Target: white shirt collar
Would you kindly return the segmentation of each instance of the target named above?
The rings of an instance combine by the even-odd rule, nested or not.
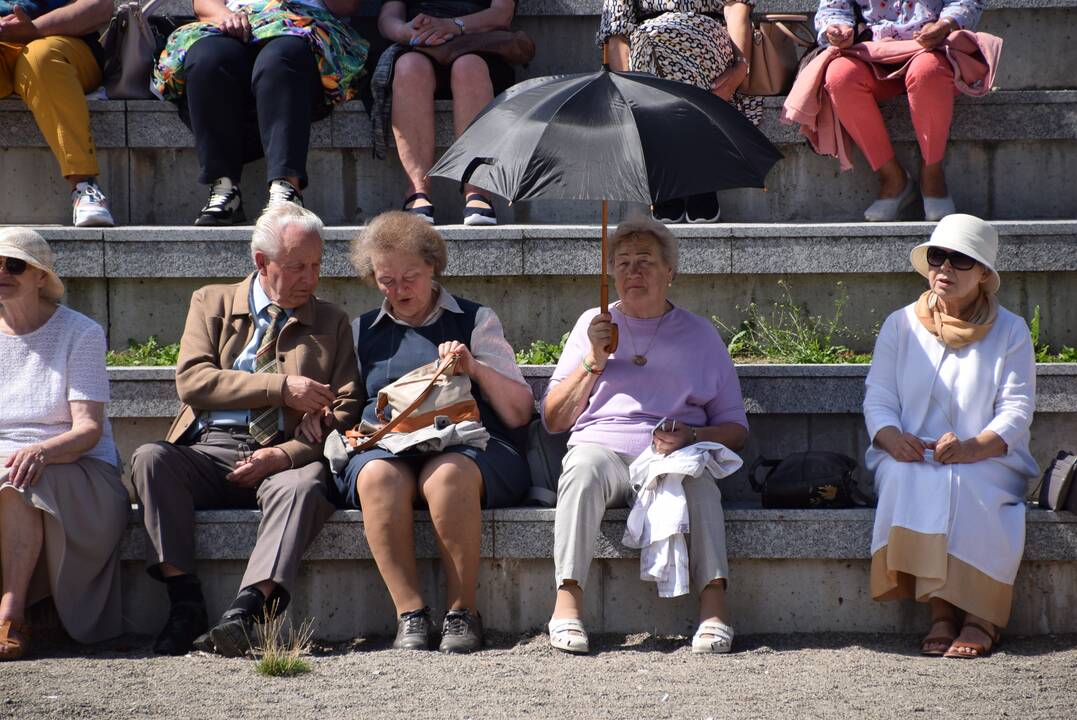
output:
[[[391,311],[391,306],[388,299],[383,300],[380,311],[372,323],[371,327],[378,324],[383,318],[388,317],[397,324],[415,327],[424,327],[437,321],[445,310],[462,315],[463,311],[453,296],[442,288],[436,281],[433,286],[437,294],[434,306],[425,320],[417,325],[412,325],[395,317]]]

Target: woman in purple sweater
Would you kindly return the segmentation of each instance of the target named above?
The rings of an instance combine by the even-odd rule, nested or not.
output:
[[[620,300],[605,315],[595,308],[585,312],[573,328],[542,404],[543,418],[550,432],[572,431],[559,483],[555,525],[556,602],[550,626],[552,646],[570,652],[588,652],[588,639],[579,615],[596,537],[606,508],[628,506],[633,501],[628,467],[652,442],[652,430],[665,417],[667,431],[653,431],[654,450],[664,455],[698,441],[714,441],[738,451],[747,438],[747,422],[738,379],[725,346],[711,321],[674,306],[666,297],[677,270],[677,240],[663,224],[642,218],[621,223],[612,236],[609,268]],[[724,594],[728,570],[720,492],[712,477],[687,478],[684,486],[689,512],[689,568],[700,602],[698,645],[708,652],[727,652],[733,638]],[[619,326],[620,343],[615,352],[607,352],[613,322]]]

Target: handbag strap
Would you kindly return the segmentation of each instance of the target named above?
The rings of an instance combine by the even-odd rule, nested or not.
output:
[[[452,353],[444,359],[425,387],[411,404],[401,412],[394,415],[392,419],[362,443],[356,446],[356,451],[364,451],[371,448],[382,438],[410,416],[428,397],[438,379],[455,368],[459,359],[459,353]],[[349,437],[353,436],[348,432]]]
[[[816,39],[813,35],[810,40],[800,35],[796,30],[790,29],[785,20],[791,19],[795,20],[789,20],[797,23],[794,27],[804,27],[803,22],[806,22],[806,16],[766,16],[766,20],[790,39],[794,43],[805,49],[814,47],[818,44]],[[782,21],[775,18],[783,18]]]
[[[757,493],[762,493],[764,488],[764,482],[758,481],[756,476],[758,468],[763,467],[772,469],[776,467],[780,464],[781,460],[769,460],[762,456],[758,456],[753,462],[748,469],[748,479],[751,486]]]

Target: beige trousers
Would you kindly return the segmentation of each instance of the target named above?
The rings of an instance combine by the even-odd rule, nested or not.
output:
[[[556,509],[554,551],[556,582],[559,588],[565,579],[575,580],[584,589],[604,511],[608,508],[627,507],[635,500],[628,469],[634,457],[617,453],[605,447],[593,444],[581,444],[570,447],[563,461],[563,470],[558,483],[558,497]],[[689,570],[694,590],[698,593],[713,580],[728,578],[728,570],[721,494],[713,477],[705,473],[699,477],[686,479],[683,484],[689,512],[690,533],[687,538],[689,553]]]

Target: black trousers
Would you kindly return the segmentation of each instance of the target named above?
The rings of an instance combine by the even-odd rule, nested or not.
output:
[[[254,45],[229,36],[213,36],[201,39],[191,46],[184,61],[187,74],[185,100],[180,109],[181,117],[194,134],[200,169],[199,183],[208,184],[221,177],[227,177],[237,184],[241,178],[243,165],[265,155],[268,181],[297,175],[303,188],[307,183],[306,165],[312,122],[329,115],[314,54],[307,40],[301,37],[283,36]]]

